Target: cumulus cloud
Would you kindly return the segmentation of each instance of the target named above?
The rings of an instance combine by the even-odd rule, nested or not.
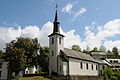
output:
[[[84,8],[80,8],[78,12],[76,12],[72,20],[73,21],[75,21],[75,19],[83,14],[88,10]]]
[[[71,10],[73,6],[73,4],[69,3],[64,7],[62,8],[61,12],[67,13],[71,14],[72,11]]]
[[[91,48],[96,47],[100,47],[98,46],[103,45],[107,47],[105,48],[112,49],[112,47],[116,47],[115,46],[119,48],[120,48],[119,45],[120,47],[120,43],[119,42],[120,40],[114,41],[112,41],[110,40],[109,42],[108,38],[115,37],[116,35],[120,35],[120,19],[116,19],[111,21],[110,21],[105,24],[106,25],[101,26],[97,26],[97,28],[93,30],[92,28],[91,30],[92,26],[87,26],[86,29],[86,33],[85,31],[86,36],[86,40],[85,38],[87,44],[91,45]],[[96,30],[98,31],[95,31]]]
[[[85,34],[85,39],[81,38],[81,36],[77,34],[75,30],[71,30],[67,32],[64,32],[60,27],[60,32],[65,35],[64,44],[65,44],[64,46],[68,48],[72,48],[70,47],[75,44],[80,46],[82,49],[86,49],[87,45],[88,46],[92,49],[92,48],[101,46],[102,45],[106,47],[106,48],[111,50],[114,47],[118,47],[116,48],[120,49],[120,40],[109,40],[108,38],[116,37],[116,35],[120,35],[120,19],[117,19],[110,21],[105,24],[106,25],[94,27],[92,25],[88,26],[85,27],[85,33],[82,34]],[[48,22],[45,24],[40,28],[39,26],[27,26],[24,28],[22,29],[19,25],[18,28],[8,27],[10,28],[0,27],[0,49],[3,49],[5,47],[5,43],[7,43],[11,41],[11,40],[15,40],[16,38],[21,36],[22,37],[26,37],[35,38],[37,37],[42,47],[43,46],[48,46],[48,35],[52,33],[53,28],[53,24],[52,22]]]

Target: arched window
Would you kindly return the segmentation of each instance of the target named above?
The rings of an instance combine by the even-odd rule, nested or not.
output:
[[[54,38],[52,38],[52,44],[54,44]]]
[[[91,66],[91,67],[93,71],[93,63]]]
[[[59,38],[59,44],[61,44],[61,38]]]
[[[86,63],[86,69],[88,69],[88,63]]]

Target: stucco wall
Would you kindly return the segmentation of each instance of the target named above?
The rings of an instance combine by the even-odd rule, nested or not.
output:
[[[50,52],[49,59],[49,70],[52,71],[57,72],[57,67],[58,63],[57,60],[58,62],[57,58],[58,54],[59,56],[60,50],[63,50],[64,46],[64,39],[63,41],[64,38],[62,36],[58,35],[53,35],[49,37],[49,54]],[[59,44],[59,38],[61,38],[61,44]],[[52,38],[54,38],[54,42],[52,45]],[[54,56],[52,56],[52,50],[54,52]]]
[[[72,75],[83,75],[96,76],[98,75],[98,69],[96,71],[96,66],[97,64],[97,68],[98,68],[98,64],[93,62],[85,61],[71,58],[69,58],[69,74]],[[83,65],[83,67],[81,70],[80,63],[81,61]],[[86,69],[86,63],[88,63],[88,69]],[[93,71],[91,65],[93,64]]]

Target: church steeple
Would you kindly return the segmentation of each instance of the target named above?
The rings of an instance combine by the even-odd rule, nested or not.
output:
[[[56,10],[54,24],[53,22],[54,26],[53,33],[60,33],[59,28],[60,23],[58,21],[58,17],[57,8],[57,4],[56,6]]]

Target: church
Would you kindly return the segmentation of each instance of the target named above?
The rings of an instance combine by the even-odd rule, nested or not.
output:
[[[92,58],[90,55],[83,53],[78,52],[70,49],[64,48],[64,37],[65,37],[64,35],[60,33],[60,24],[58,20],[58,16],[57,11],[56,9],[55,18],[53,24],[54,24],[53,27],[53,33],[48,36],[49,38],[49,74],[52,75],[50,74],[54,73],[58,75],[69,76],[67,75],[72,76],[78,75],[87,76],[98,76],[99,74],[99,62]]]

